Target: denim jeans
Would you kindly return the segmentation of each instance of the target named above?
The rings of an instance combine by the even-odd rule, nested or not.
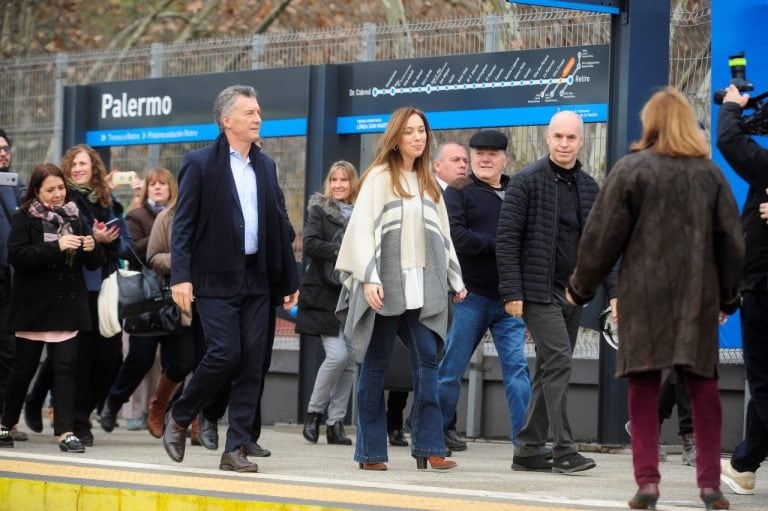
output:
[[[437,354],[438,336],[419,322],[420,309],[406,310],[402,315],[392,317],[377,315],[375,321],[370,343],[366,352],[359,377],[357,392],[358,418],[357,423],[357,438],[354,457],[355,461],[365,463],[387,462],[387,425],[384,395],[384,383],[398,329],[407,332],[411,355],[413,380],[413,401],[411,415],[411,451],[413,456],[444,456],[443,430],[437,388]]]
[[[507,315],[503,303],[499,300],[470,292],[464,301],[455,305],[453,319],[446,342],[446,350],[439,364],[438,375],[438,385],[443,423],[446,427],[451,421],[456,409],[461,388],[461,378],[470,361],[472,354],[481,340],[486,330],[490,328],[500,361],[511,426],[511,438],[513,443],[524,422],[526,411],[531,393],[531,384],[529,370],[524,351],[524,341],[525,325],[523,320]]]

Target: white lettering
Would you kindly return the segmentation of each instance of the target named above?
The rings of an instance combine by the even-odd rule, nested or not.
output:
[[[101,109],[101,119],[111,117],[116,119],[123,118],[167,116],[171,114],[172,110],[172,99],[170,96],[130,97],[124,91],[119,98],[115,98],[113,95],[108,93],[102,94]]]

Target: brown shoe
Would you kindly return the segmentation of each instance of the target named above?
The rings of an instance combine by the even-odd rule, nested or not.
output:
[[[224,452],[221,457],[219,469],[226,471],[233,471],[241,473],[253,473],[258,472],[258,465],[248,460],[246,456],[246,449],[241,446],[234,451],[228,452]]]
[[[386,471],[388,466],[384,463],[359,463],[359,467],[361,470],[376,471]]]
[[[165,421],[162,439],[166,452],[173,461],[178,462],[183,461],[186,444],[186,428],[177,424],[173,417],[170,409],[165,416]]]
[[[458,464],[441,456],[418,457],[417,455],[416,460],[418,469],[427,469],[427,462],[431,468],[435,470],[445,470],[455,468]]]
[[[193,421],[191,425],[191,444],[194,446],[201,446],[200,435],[200,427],[198,417],[196,416]]]
[[[180,384],[172,381],[164,374],[162,374],[157,386],[154,396],[150,400],[148,407],[147,428],[151,435],[160,439],[163,435],[163,419],[165,415],[168,404],[174,395]]]

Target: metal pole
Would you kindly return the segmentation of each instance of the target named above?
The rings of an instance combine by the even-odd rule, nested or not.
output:
[[[152,43],[150,51],[150,78],[158,78],[163,76],[165,55],[163,43]],[[160,144],[151,144],[148,149],[147,162],[147,168],[158,166],[160,161]]]
[[[64,152],[63,141],[64,117],[64,87],[66,84],[66,71],[68,60],[68,53],[61,53],[56,56],[55,66],[54,105],[54,111],[53,134],[47,160],[59,162]]]

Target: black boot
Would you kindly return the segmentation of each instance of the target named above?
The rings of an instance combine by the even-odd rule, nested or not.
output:
[[[352,445],[352,441],[345,433],[342,421],[338,421],[331,426],[326,426],[327,444]]]
[[[322,414],[314,412],[308,412],[306,417],[303,431],[303,435],[306,440],[312,443],[317,443],[319,435],[319,430]]]
[[[113,431],[117,424],[117,418],[118,408],[108,397],[105,402],[99,417],[99,422],[103,430],[108,433]]]

